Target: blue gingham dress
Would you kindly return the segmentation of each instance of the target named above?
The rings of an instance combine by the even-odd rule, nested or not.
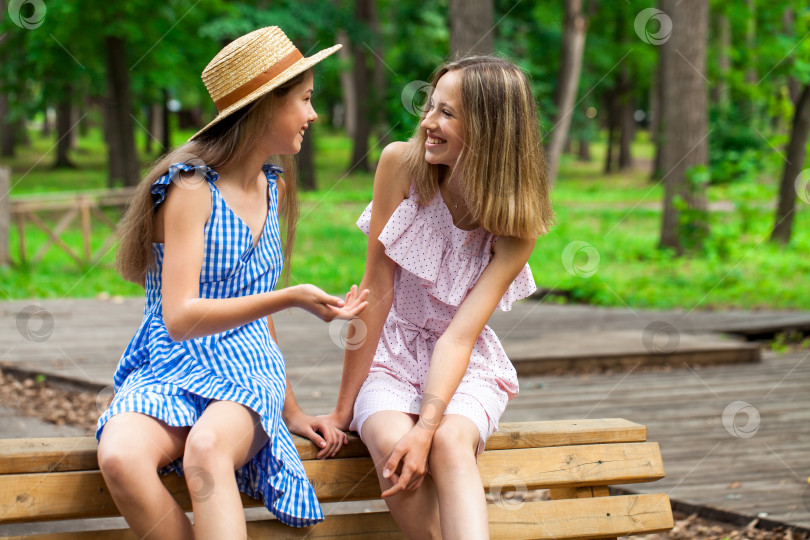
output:
[[[261,500],[278,519],[291,526],[309,526],[324,520],[321,509],[281,415],[286,393],[285,365],[280,350],[270,336],[266,317],[218,334],[177,342],[170,338],[162,317],[161,272],[164,247],[162,243],[152,243],[155,264],[147,273],[145,281],[146,304],[143,321],[123,354],[114,376],[115,395],[110,407],[99,418],[96,436],[100,436],[106,421],[120,412],[139,412],[159,419],[172,426],[189,426],[195,423],[210,400],[230,400],[244,405],[258,413],[270,440],[251,460],[236,472],[238,488],[250,496]],[[151,189],[156,208],[165,198],[167,188],[181,171],[194,171],[205,178],[212,194],[212,211],[204,230],[205,250],[200,277],[199,297],[204,298],[228,298],[273,291],[283,265],[278,218],[277,166],[265,165],[263,169],[268,181],[268,215],[258,243],[254,248],[249,228],[225,203],[216,185],[218,174],[207,167],[178,163],[171,166],[168,173],[155,181]],[[182,461],[178,460],[162,471],[175,470],[182,475]]]

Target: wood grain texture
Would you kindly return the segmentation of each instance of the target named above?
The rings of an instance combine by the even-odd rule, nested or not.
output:
[[[514,540],[533,539],[590,539],[668,531],[673,525],[668,496],[660,495],[632,495],[556,501],[536,501],[504,506],[493,504],[487,508],[492,539]],[[289,540],[304,538],[331,540],[348,537],[364,539],[391,538],[404,538],[388,512],[328,516],[324,522],[311,528],[293,529],[273,520],[252,522],[247,525],[249,538]],[[29,540],[129,540],[135,537],[127,530],[50,534],[25,537]],[[0,540],[17,540],[23,537],[7,537]]]

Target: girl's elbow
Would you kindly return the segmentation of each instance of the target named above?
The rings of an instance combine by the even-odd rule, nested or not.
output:
[[[477,339],[477,335],[472,337],[449,332],[445,332],[439,339],[438,342],[441,342],[442,346],[458,350],[464,351],[466,356],[470,355]]]
[[[180,342],[191,338],[192,327],[187,323],[186,319],[179,314],[170,311],[168,312],[164,311],[164,324],[171,340],[175,342]]]

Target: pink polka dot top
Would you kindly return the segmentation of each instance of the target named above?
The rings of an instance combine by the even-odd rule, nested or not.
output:
[[[490,261],[496,236],[481,228],[469,231],[457,228],[439,190],[427,205],[419,206],[413,185],[408,198],[402,201],[391,216],[379,237],[387,255],[397,264],[394,279],[394,298],[367,378],[356,400],[352,429],[360,432],[365,419],[379,410],[395,410],[417,414],[436,340],[444,333],[462,303]],[[446,411],[467,416],[477,425],[481,436],[478,451],[482,451],[486,440],[495,429],[508,401],[518,394],[517,375],[495,333],[486,325],[474,344],[466,373]],[[500,310],[509,311],[513,302],[529,296],[536,288],[529,266],[525,266],[499,301]],[[369,204],[357,222],[359,228],[369,235],[372,204]]]

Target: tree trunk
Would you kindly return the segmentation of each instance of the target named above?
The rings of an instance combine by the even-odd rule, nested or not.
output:
[[[317,189],[317,185],[316,172],[314,160],[314,148],[315,142],[313,126],[311,126],[305,132],[301,149],[298,155],[299,177],[300,184],[303,191],[313,191]]]
[[[10,179],[11,171],[9,167],[0,165],[0,267],[9,265],[11,262],[9,250],[9,234],[11,213],[10,210]]]
[[[564,154],[571,154],[572,152],[572,147],[573,149],[571,137],[567,137],[564,144],[562,152]]]
[[[795,15],[792,8],[786,8],[783,14],[783,27],[785,35],[790,39],[795,39]],[[801,94],[801,87],[799,82],[795,77],[788,75],[787,82],[788,95],[791,102],[795,108],[798,104],[798,101]]]
[[[774,227],[771,237],[771,241],[786,244],[790,242],[795,211],[795,200],[798,191],[803,191],[804,201],[810,194],[810,175],[800,178],[806,157],[806,149],[810,127],[810,85],[805,85],[795,106],[791,135],[787,149],[786,162],[781,181],[779,198]]]
[[[71,120],[71,129],[69,139],[69,149],[74,150],[78,148],[79,138],[79,130],[78,128],[79,124],[80,112],[78,108],[75,104],[71,104],[70,116]]]
[[[562,49],[562,58],[557,90],[555,95],[556,115],[551,138],[547,153],[548,158],[548,178],[551,183],[555,182],[559,165],[559,160],[569,133],[574,104],[579,84],[587,27],[587,21],[582,9],[582,0],[566,0]]]
[[[452,59],[470,55],[480,55],[493,54],[493,34],[494,0],[450,0],[450,54]],[[572,0],[580,4],[580,0]]]
[[[48,108],[49,108],[47,104],[45,104],[42,109],[43,115],[43,122],[42,127],[41,134],[45,139],[51,135],[51,122],[49,121]]]
[[[7,266],[12,263],[8,248],[8,233],[11,223],[11,168],[6,166],[0,165],[0,266]]]
[[[126,62],[126,43],[122,38],[114,36],[105,36],[108,111],[112,115],[110,126],[114,133],[108,142],[114,145],[108,152],[110,160],[110,180],[121,179],[126,187],[138,184],[139,169],[135,144],[133,124],[131,114],[131,94],[129,72]],[[112,165],[115,160],[120,161],[120,169]]]
[[[708,162],[706,56],[708,25],[708,4],[703,0],[661,0],[661,9],[671,17],[673,28],[678,29],[662,47],[661,56],[666,58],[661,87],[663,91],[663,141],[667,148],[662,160],[665,188],[661,241],[661,246],[673,248],[680,255],[686,248],[701,248],[708,231],[707,208],[704,180],[691,175],[695,167],[706,166]],[[678,201],[683,201],[685,209]]]
[[[727,104],[729,99],[726,81],[731,68],[730,52],[731,44],[731,37],[730,22],[727,16],[723,14],[718,14],[717,18],[718,34],[718,44],[717,48],[719,77],[712,89],[714,103],[724,109]]]
[[[149,104],[146,109],[146,120],[145,124],[147,128],[146,132],[145,147],[145,152],[148,156],[152,154],[153,144],[153,140],[155,136],[154,121],[155,123],[155,104]]]
[[[71,101],[72,89],[70,85],[65,85],[62,90],[62,95],[56,105],[56,116],[57,154],[54,168],[74,168],[75,166],[70,160],[68,154],[71,147],[72,107]]]
[[[351,47],[353,60],[352,72],[355,92],[355,112],[354,123],[355,131],[353,135],[353,152],[348,171],[370,171],[368,156],[369,150],[368,143],[371,132],[370,109],[369,103],[371,78],[372,74],[367,64],[368,50],[364,43],[354,42]],[[371,9],[370,5],[375,0],[355,0],[355,20],[366,24],[370,22]]]
[[[745,38],[746,46],[749,56],[748,58],[745,79],[750,84],[757,84],[758,80],[758,75],[753,61],[756,57],[757,46],[756,45],[757,19],[757,15],[756,0],[746,0],[746,6],[749,12],[746,18],[746,33]]]
[[[617,93],[615,89],[610,89],[605,94],[606,125],[607,133],[604,173],[609,175],[614,168],[614,158],[615,134],[618,128]]]
[[[10,110],[8,96],[6,93],[0,93],[0,157],[14,157],[15,153],[15,142],[14,125],[10,118]]]
[[[356,111],[357,105],[356,100],[355,83],[352,71],[345,69],[341,69],[339,77],[340,81],[343,98],[342,122],[338,122],[344,126],[348,136],[353,137],[355,133],[355,120],[357,115]],[[337,33],[337,42],[344,46],[338,51],[338,55],[342,63],[351,65],[352,60],[351,47],[348,36],[344,30]]]
[[[18,117],[14,122],[13,130],[16,143],[14,143],[18,146],[27,147],[31,145],[31,140],[28,133],[26,119],[22,117]]]
[[[591,159],[590,149],[590,145],[588,140],[584,138],[580,138],[579,141],[578,155],[578,159],[585,162],[589,162]]]
[[[657,144],[660,122],[661,109],[660,98],[660,94],[658,86],[658,74],[656,69],[656,73],[652,73],[649,100],[649,136],[656,148],[650,172],[650,179],[655,178],[659,165],[658,161],[659,155],[657,151],[658,144]]]
[[[387,88],[386,73],[386,68],[383,61],[384,53],[382,46],[381,32],[377,10],[376,2],[371,2],[370,23],[370,27],[373,38],[373,44],[374,58],[372,76],[373,83],[372,88],[374,94],[373,101],[376,114],[374,121],[379,147],[385,147],[390,142],[385,105],[385,89]]]
[[[119,159],[120,149],[121,145],[120,140],[120,131],[117,126],[118,121],[115,115],[115,111],[110,98],[103,99],[103,118],[105,139],[107,151],[108,173],[108,187],[113,188],[117,181],[121,180],[124,176],[123,167],[123,160]]]
[[[664,101],[664,92],[663,83],[669,60],[669,55],[665,55],[663,51],[663,47],[659,45],[658,50],[659,61],[654,78],[653,85],[655,89],[655,97],[654,128],[651,127],[652,136],[655,143],[655,156],[651,173],[651,180],[658,181],[663,178],[664,173],[663,168],[663,163],[669,159],[665,157],[668,149],[664,135],[664,119],[668,112],[670,104]]]
[[[624,64],[620,67],[619,80],[619,91],[620,89],[618,108],[617,123],[620,130],[619,143],[618,170],[624,170],[632,167],[631,144],[635,134],[635,122],[634,118],[635,102],[627,72],[627,68]]]
[[[169,152],[171,145],[170,120],[170,112],[168,107],[169,97],[168,89],[162,89],[161,119],[162,123],[161,134],[162,154],[165,154]]]
[[[87,110],[91,105],[89,102],[85,89],[82,93],[77,106],[78,123],[77,130],[79,137],[87,137],[91,123],[87,115]]]

